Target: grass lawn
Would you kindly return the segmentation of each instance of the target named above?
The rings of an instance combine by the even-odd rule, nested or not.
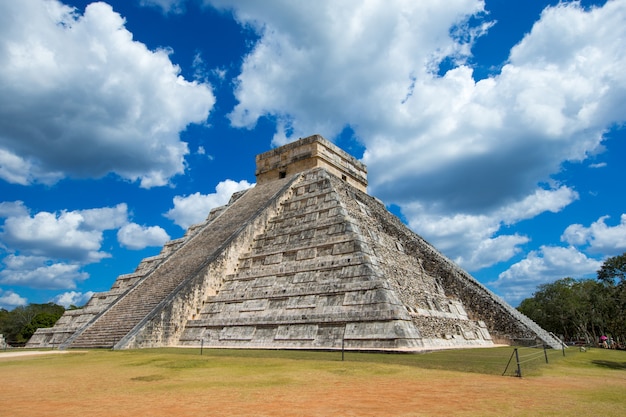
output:
[[[513,377],[517,364],[514,356],[505,376],[501,376],[513,354],[513,348],[495,348],[443,351],[421,354],[374,354],[347,352],[342,362],[340,352],[217,350],[179,349],[158,349],[119,351],[96,350],[22,357],[4,357],[0,351],[0,416],[327,416],[609,416],[626,416],[626,352],[595,349],[585,352],[569,348],[564,357],[560,351],[548,351],[548,365],[542,349],[520,349],[519,354],[523,378]]]

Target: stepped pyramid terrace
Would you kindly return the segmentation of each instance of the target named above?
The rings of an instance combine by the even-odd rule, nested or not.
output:
[[[37,330],[27,347],[84,348],[108,348],[119,349],[170,346],[199,346],[220,348],[325,349],[396,350],[414,351],[453,348],[543,343],[558,349],[560,342],[487,289],[392,215],[379,200],[367,194],[367,168],[360,162],[320,136],[315,135],[256,156],[256,186],[233,195],[227,205],[212,210],[204,222],[190,227],[182,238],[167,242],[159,255],[142,260],[134,272],[117,277],[109,291],[95,294],[82,309],[66,311],[54,327]]]

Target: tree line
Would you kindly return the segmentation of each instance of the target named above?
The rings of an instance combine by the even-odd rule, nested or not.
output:
[[[31,304],[24,306],[19,306],[12,310],[0,309],[0,332],[4,337],[5,341],[11,346],[21,346],[25,344],[35,332],[37,328],[44,327],[52,327],[65,311],[64,307],[51,302],[43,304]]]
[[[582,279],[564,278],[551,283],[539,285],[532,297],[524,299],[517,309],[545,329],[563,337],[565,341],[597,345],[605,337],[614,343],[613,347],[626,348],[626,253],[606,260],[598,271],[596,279]]]

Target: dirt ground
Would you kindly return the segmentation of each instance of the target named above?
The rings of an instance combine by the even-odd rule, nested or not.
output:
[[[128,361],[122,364],[101,362],[60,361],[52,355],[12,359],[0,357],[0,416],[168,416],[432,416],[526,416],[549,415],[622,416],[626,414],[625,401],[619,402],[626,392],[626,371],[610,370],[598,376],[583,373],[566,376],[550,375],[527,378],[517,378],[374,364],[342,362],[284,365],[284,361],[270,361],[245,366],[214,368],[188,361],[176,367],[156,359]]]

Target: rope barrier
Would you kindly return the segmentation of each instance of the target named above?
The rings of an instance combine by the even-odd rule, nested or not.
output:
[[[543,344],[535,344],[537,345],[527,346],[521,346],[517,348],[519,349],[531,349],[542,348],[546,346]]]
[[[542,356],[545,358],[545,363],[548,364],[548,346],[544,345],[537,345],[533,348],[542,347],[544,349],[530,353],[526,353],[524,356],[520,355],[520,351],[528,352],[532,347],[522,347],[514,348],[513,352],[510,357],[508,362],[502,375],[505,375],[514,357],[515,357],[517,368],[515,371],[515,376],[522,377],[522,370],[521,365],[527,363],[532,362],[536,363],[538,358]]]
[[[541,355],[537,355],[528,357],[528,356],[523,358],[523,360],[520,356],[520,360],[519,363],[524,363],[532,361],[540,357],[540,356],[543,357],[543,354],[539,354]]]

